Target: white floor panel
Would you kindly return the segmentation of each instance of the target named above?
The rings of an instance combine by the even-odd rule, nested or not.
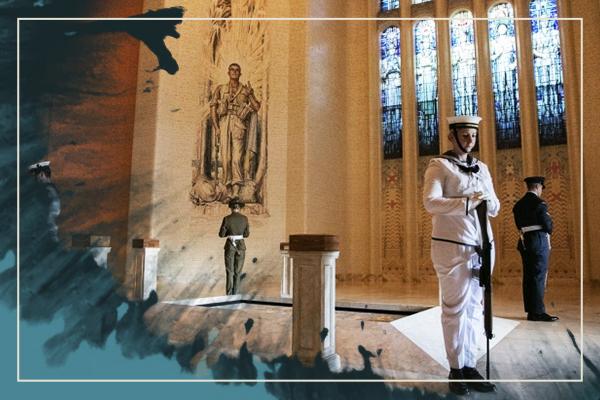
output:
[[[394,327],[408,338],[437,362],[449,371],[449,365],[446,356],[444,345],[441,322],[441,307],[437,306],[432,308],[391,322]],[[503,318],[493,317],[493,332],[495,336],[490,342],[490,350],[512,331],[520,322]],[[482,333],[480,342],[478,344],[478,359],[485,355],[486,347],[485,337]]]

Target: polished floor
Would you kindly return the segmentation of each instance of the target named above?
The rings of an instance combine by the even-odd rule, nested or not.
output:
[[[473,394],[470,398],[569,399],[600,399],[600,336],[600,287],[590,285],[583,287],[583,298],[578,281],[549,284],[546,296],[547,311],[560,317],[559,321],[552,323],[532,322],[526,320],[521,301],[520,287],[494,286],[495,316],[518,321],[518,326],[493,348],[491,375],[498,383],[498,394]],[[173,344],[188,344],[202,332],[206,332],[206,347],[197,353],[192,362],[215,365],[223,353],[236,358],[245,342],[249,352],[266,362],[291,353],[291,308],[266,304],[243,304],[208,307],[162,302],[151,308],[146,314],[148,325],[157,333],[166,334]],[[398,319],[402,315],[339,310],[336,314],[336,349],[341,358],[343,370],[365,370],[364,350],[371,352],[370,367],[374,373],[386,380],[444,380],[448,372],[410,340],[391,325],[391,321]],[[437,284],[418,284],[386,283],[382,284],[338,284],[336,290],[337,304],[377,305],[381,308],[418,310],[438,304]],[[390,385],[414,386],[443,395],[448,393],[447,382],[389,382]],[[278,285],[266,285],[251,292],[256,299],[278,299],[279,289]],[[482,358],[478,367],[483,371],[484,366]],[[249,319],[253,323],[248,330]]]

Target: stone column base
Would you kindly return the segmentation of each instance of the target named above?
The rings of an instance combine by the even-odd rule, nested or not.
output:
[[[289,255],[289,243],[285,243],[281,242],[280,245],[280,253],[282,257],[282,274],[281,279],[280,298],[292,298],[293,288],[293,259]]]
[[[294,261],[294,285],[292,319],[292,351],[303,364],[311,364],[319,353],[331,368],[340,368],[340,360],[335,350],[335,263],[339,255],[339,243],[336,236],[328,235],[290,235],[290,256]]]
[[[129,269],[128,278],[128,297],[132,300],[145,300],[150,296],[151,292],[157,290],[158,254],[160,250],[159,244],[159,240],[155,239],[132,239],[133,255],[133,262]]]

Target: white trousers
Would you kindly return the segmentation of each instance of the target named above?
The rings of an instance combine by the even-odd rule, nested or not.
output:
[[[441,319],[446,352],[450,368],[475,367],[477,359],[478,345],[484,337],[483,312],[483,288],[479,286],[479,279],[473,276],[473,268],[479,268],[479,257],[473,247],[438,241],[432,241],[431,248],[432,259],[440,285],[442,304],[442,314]],[[494,254],[492,249],[492,268],[493,266]]]

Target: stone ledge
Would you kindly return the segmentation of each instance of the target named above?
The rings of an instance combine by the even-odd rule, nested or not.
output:
[[[132,247],[135,248],[156,248],[160,247],[160,243],[158,239],[132,239]]]
[[[84,234],[74,234],[71,239],[71,246],[75,248],[103,247],[110,247],[111,236],[96,235]]]
[[[290,235],[289,248],[290,251],[339,251],[339,240],[338,236],[321,234],[298,234],[294,235]]]

